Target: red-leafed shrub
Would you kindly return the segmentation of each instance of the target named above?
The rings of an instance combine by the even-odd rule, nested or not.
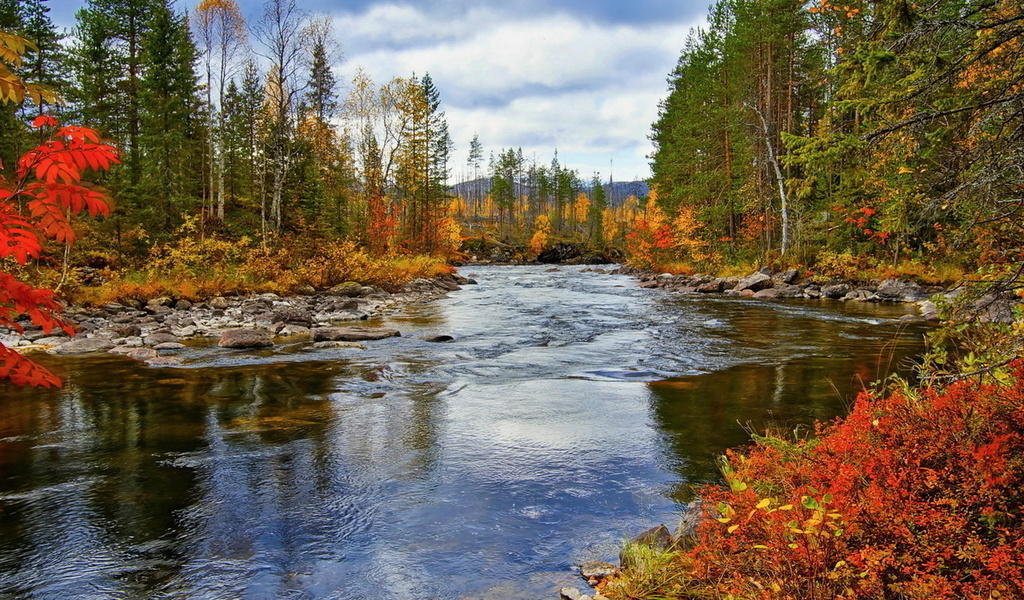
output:
[[[692,550],[676,556],[677,578],[658,592],[667,596],[758,599],[815,599],[860,598],[934,600],[1024,598],[1024,361],[1016,362],[1010,385],[989,385],[967,379],[943,389],[893,393],[884,397],[862,393],[849,416],[819,429],[815,438],[791,443],[774,437],[759,438],[749,453],[730,452],[723,462],[726,485],[706,487],[702,493],[704,512]]]
[[[41,257],[49,240],[70,245],[76,237],[70,221],[72,215],[87,212],[93,216],[109,214],[108,200],[102,191],[82,183],[82,174],[87,171],[104,171],[119,162],[117,149],[101,142],[97,133],[90,129],[72,126],[61,127],[54,117],[38,116],[32,125],[41,130],[53,130],[49,140],[30,150],[19,159],[13,178],[0,177],[0,259],[10,259],[22,266]],[[0,327],[22,331],[18,318],[24,316],[48,333],[57,327],[73,334],[69,324],[60,318],[60,306],[52,290],[34,288],[11,275],[0,271]],[[7,379],[17,385],[57,386],[61,383],[52,373],[0,343],[0,385]]]

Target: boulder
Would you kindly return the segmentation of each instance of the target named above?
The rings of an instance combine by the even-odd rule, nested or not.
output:
[[[674,543],[674,539],[669,529],[663,524],[648,529],[632,539],[630,543],[649,547],[658,550],[670,550]]]
[[[178,342],[178,337],[170,333],[160,332],[154,332],[144,337],[143,341],[145,345],[152,346],[163,343],[172,342]]]
[[[767,288],[754,293],[753,297],[760,299],[775,299],[780,297],[780,290],[776,288]]]
[[[582,249],[577,245],[566,243],[558,243],[540,253],[536,260],[543,264],[554,264],[566,262],[579,257],[583,254]]]
[[[141,335],[141,328],[137,325],[129,324],[127,325],[122,325],[114,327],[111,330],[116,337],[124,338],[129,337],[136,337]]]
[[[772,280],[770,276],[762,272],[758,272],[740,280],[733,289],[736,292],[741,292],[745,290],[750,290],[756,292],[772,286]]]
[[[580,565],[580,574],[585,580],[596,582],[610,577],[616,574],[620,569],[614,564],[602,561],[589,561]]]
[[[173,304],[173,300],[168,297],[158,297],[149,300],[146,304],[147,307],[169,307]]]
[[[790,285],[795,283],[799,277],[799,271],[796,269],[789,269],[774,275],[773,280],[777,283]]]
[[[725,288],[725,281],[721,278],[717,278],[709,282],[697,286],[695,291],[701,293],[722,293]]]
[[[887,279],[880,283],[875,293],[884,301],[897,302],[915,302],[923,299],[928,296],[916,282],[911,282],[892,279]]]
[[[55,348],[54,352],[58,354],[77,354],[106,352],[115,346],[109,339],[96,337],[94,338],[88,338],[74,339]]]
[[[224,297],[219,296],[214,298],[213,298],[207,303],[211,309],[218,310],[225,310],[230,307],[230,302]]]
[[[221,335],[217,345],[223,348],[232,348],[236,349],[249,348],[258,348],[269,347],[274,345],[269,331],[264,330],[254,329],[234,329],[225,331]]]
[[[393,337],[398,337],[402,334],[397,330],[388,328],[366,327],[353,326],[349,327],[326,327],[313,329],[312,333],[314,342],[325,341],[361,341],[378,340]]]
[[[172,351],[179,350],[185,348],[185,345],[177,342],[163,342],[153,346],[153,349],[157,351]]]
[[[647,281],[643,281],[639,283],[638,287],[642,289],[653,289],[658,288],[662,286],[661,282],[657,280],[651,280]]]
[[[444,334],[440,334],[442,335],[424,336],[422,339],[425,341],[435,343],[441,343],[450,342],[454,341],[454,337],[450,335]]]
[[[835,299],[842,299],[853,290],[849,284],[841,283],[840,284],[828,285],[821,288],[821,296],[826,298]]]
[[[339,284],[329,289],[327,293],[332,296],[336,296],[353,298],[362,296],[363,292],[363,285],[352,281]]]
[[[798,285],[784,284],[782,286],[775,288],[778,298],[800,298],[804,296],[804,288]]]
[[[271,321],[294,325],[298,325],[308,327],[312,325],[312,315],[306,310],[292,306],[280,306],[272,314]]]
[[[175,310],[187,310],[192,308],[193,304],[192,302],[186,299],[179,299],[174,305]]]
[[[316,290],[313,286],[306,284],[308,285],[301,285],[296,288],[295,292],[300,295],[307,296],[316,295]]]

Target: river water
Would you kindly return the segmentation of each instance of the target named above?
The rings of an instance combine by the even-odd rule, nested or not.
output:
[[[717,480],[713,459],[726,448],[747,442],[749,429],[805,424],[839,415],[862,385],[903,368],[922,347],[923,328],[894,322],[909,308],[821,301],[768,302],[724,297],[693,297],[639,289],[629,277],[527,266],[465,268],[480,281],[436,302],[406,308],[379,323],[400,328],[403,337],[368,343],[368,349],[313,350],[302,342],[257,352],[189,348],[184,368],[150,369],[119,357],[46,357],[67,383],[56,392],[0,389],[0,597],[47,599],[320,599],[549,598],[557,585],[576,583],[571,565],[589,559],[613,559],[622,540],[657,523],[673,524],[696,484]],[[421,337],[449,333],[456,341],[437,345]]]

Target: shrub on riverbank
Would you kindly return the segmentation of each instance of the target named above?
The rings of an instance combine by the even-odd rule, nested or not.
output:
[[[135,269],[102,271],[100,285],[84,285],[73,281],[66,291],[66,296],[75,303],[94,305],[167,296],[192,300],[233,293],[292,293],[306,286],[323,289],[349,280],[393,290],[416,278],[432,278],[455,271],[441,256],[398,254],[374,256],[351,241],[323,238],[311,235],[283,237],[266,246],[248,238],[230,241],[210,236],[203,238],[188,234],[169,244],[154,248],[145,266]]]
[[[862,393],[848,417],[818,428],[816,437],[791,442],[777,437],[758,437],[749,453],[731,452],[722,460],[726,484],[702,490],[703,512],[693,547],[657,561],[661,573],[655,586],[643,568],[628,570],[604,592],[611,598],[710,598],[733,599],[903,598],[916,600],[1024,598],[1024,361],[1017,361],[1002,377],[1001,383],[984,383],[976,379],[960,381],[944,389],[900,390],[884,395]]]

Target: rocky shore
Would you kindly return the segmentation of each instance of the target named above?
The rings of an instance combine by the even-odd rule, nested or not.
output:
[[[668,273],[658,274],[620,266],[612,272],[631,275],[637,278],[641,288],[660,289],[689,294],[714,294],[770,300],[775,299],[829,299],[839,301],[881,303],[916,303],[920,316],[906,315],[903,320],[920,320],[936,322],[940,319],[937,301],[953,299],[963,291],[963,287],[951,290],[934,286],[924,286],[916,282],[894,279],[866,282],[834,281],[824,282],[802,278],[797,269],[774,272],[767,267],[744,277],[716,277],[704,275],[675,275]],[[1013,309],[1020,299],[1014,296],[987,295],[973,301],[973,313],[978,321],[1002,323],[1012,323],[1014,318]],[[601,268],[593,268],[591,272],[602,272]]]
[[[73,338],[60,331],[45,332],[27,321],[21,322],[25,332],[0,329],[0,343],[21,352],[44,352],[59,354],[116,353],[156,366],[177,364],[180,360],[174,355],[190,341],[215,338],[219,347],[232,349],[272,347],[281,338],[307,337],[317,348],[361,347],[360,342],[401,335],[397,330],[377,327],[364,327],[356,324],[411,303],[429,301],[476,281],[457,275],[447,275],[436,279],[418,279],[410,282],[394,293],[350,281],[319,292],[309,287],[303,295],[283,297],[273,294],[238,297],[216,297],[194,303],[186,299],[155,298],[145,303],[122,304],[116,303],[94,308],[70,307],[63,313],[78,332]]]

